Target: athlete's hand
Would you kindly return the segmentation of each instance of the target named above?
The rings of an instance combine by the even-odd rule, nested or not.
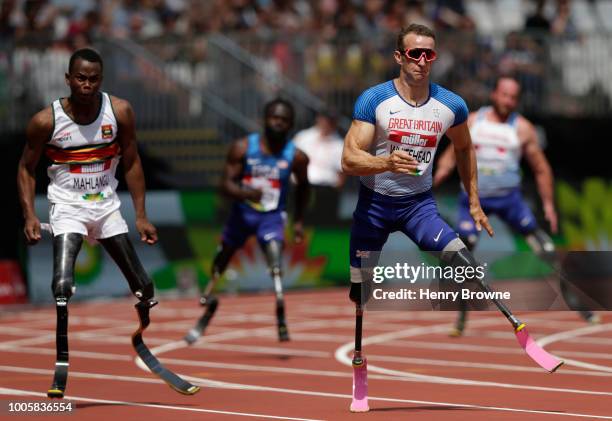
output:
[[[41,238],[41,230],[40,223],[39,219],[35,216],[30,217],[26,218],[24,226],[24,232],[26,240],[29,245],[36,245]]]
[[[260,189],[249,188],[251,187],[244,189],[245,193],[245,195],[244,199],[255,203],[259,203],[261,200],[263,196],[263,191]]]
[[[300,244],[303,242],[304,236],[304,232],[303,223],[300,221],[296,221],[293,225],[293,235],[294,243],[296,244]]]
[[[394,150],[392,154],[387,157],[388,163],[387,161],[388,170],[394,173],[398,173],[412,175],[416,175],[417,171],[418,163],[415,158],[408,154],[407,152],[399,150]]]
[[[137,218],[136,223],[136,227],[141,237],[141,241],[145,242],[150,245],[155,244],[158,240],[157,231],[154,225],[149,222],[147,218]]]
[[[488,218],[480,206],[481,205],[470,206],[470,213],[475,223],[476,230],[480,232],[482,230],[483,226],[488,233],[490,237],[494,237],[494,232],[489,222]]]
[[[545,204],[544,207],[544,214],[545,218],[549,223],[551,230],[553,234],[557,233],[558,229],[558,220],[556,212],[553,204]]]

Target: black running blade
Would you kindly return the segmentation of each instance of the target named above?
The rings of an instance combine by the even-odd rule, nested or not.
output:
[[[192,395],[198,392],[201,388],[184,380],[168,369],[164,367],[143,342],[141,333],[138,333],[133,336],[132,341],[134,347],[138,355],[152,373],[157,375],[173,389],[181,394]]]
[[[58,361],[55,366],[55,370],[53,382],[51,388],[47,392],[47,396],[50,398],[63,398],[66,386],[69,364],[68,362],[64,362]]]

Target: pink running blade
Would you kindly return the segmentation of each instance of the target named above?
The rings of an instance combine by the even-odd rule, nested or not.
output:
[[[557,370],[564,362],[554,357],[537,344],[530,335],[523,323],[517,330],[515,334],[520,345],[535,362],[543,368],[551,373]]]
[[[369,411],[368,401],[367,392],[368,394],[367,373],[367,361],[364,357],[363,364],[357,366],[353,366],[353,387],[352,402],[350,408],[350,412],[365,412]]]

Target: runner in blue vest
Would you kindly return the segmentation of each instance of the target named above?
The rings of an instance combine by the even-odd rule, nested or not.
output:
[[[303,215],[308,198],[309,188],[307,175],[308,157],[287,137],[294,124],[294,109],[290,103],[281,99],[275,99],[265,105],[264,113],[265,125],[263,133],[253,133],[233,143],[228,154],[221,187],[224,194],[235,200],[230,215],[223,232],[221,244],[213,262],[211,278],[199,301],[206,309],[194,328],[189,331],[185,339],[189,344],[194,343],[202,334],[216,310],[218,299],[211,294],[216,283],[227,267],[233,254],[240,248],[251,235],[255,235],[266,257],[276,293],[276,311],[279,341],[288,341],[289,337],[285,317],[285,310],[281,277],[281,257],[284,239],[284,231],[286,215],[285,211],[291,173],[294,174],[296,182],[296,203],[293,228],[295,242],[301,242],[303,238]]]

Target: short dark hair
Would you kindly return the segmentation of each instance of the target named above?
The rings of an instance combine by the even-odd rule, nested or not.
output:
[[[404,51],[404,46],[403,41],[405,36],[410,33],[415,33],[416,35],[420,35],[424,36],[429,37],[435,40],[436,39],[435,34],[432,29],[426,26],[419,24],[415,24],[413,23],[401,29],[397,37],[397,51]]]
[[[103,70],[103,61],[99,53],[95,50],[89,47],[85,47],[77,50],[71,55],[69,62],[69,67],[68,72],[71,74],[75,63],[77,59],[81,59],[87,61],[100,64],[101,70]]]
[[[276,98],[266,103],[264,107],[264,118],[268,117],[274,107],[278,105],[281,105],[285,107],[290,111],[292,120],[295,116],[295,113],[293,105],[288,101],[284,99],[280,98]]]
[[[494,80],[493,87],[492,89],[495,90],[497,89],[499,84],[501,80],[505,79],[509,79],[514,81],[519,87],[522,91],[522,86],[520,81],[516,76],[515,74],[511,73],[506,73],[502,74],[498,74]]]

